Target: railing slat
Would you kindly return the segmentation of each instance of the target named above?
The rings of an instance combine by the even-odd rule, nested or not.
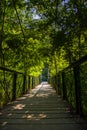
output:
[[[12,95],[12,100],[13,102],[16,98],[16,85],[17,77],[17,73],[14,72],[13,77],[13,82]]]

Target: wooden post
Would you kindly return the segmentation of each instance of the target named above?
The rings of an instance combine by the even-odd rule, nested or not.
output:
[[[26,75],[24,75],[23,83],[22,94],[25,94],[26,88],[25,89],[26,81]]]
[[[31,80],[32,83],[32,89],[33,87],[33,75],[31,79],[32,81]]]
[[[61,78],[60,80],[60,73],[58,73],[57,78],[58,76],[57,80],[58,92],[59,95],[61,95],[60,82]]]
[[[58,74],[56,74],[55,79],[55,84],[57,95],[58,93]]]
[[[56,87],[56,74],[53,78],[54,82],[54,87],[57,92]]]
[[[65,82],[65,74],[66,73],[62,72],[62,79],[63,91],[63,99],[66,100],[67,100],[67,92]]]
[[[12,100],[13,102],[16,98],[16,86],[17,74],[18,73],[14,72],[13,77],[13,82],[12,95]]]
[[[28,88],[30,91],[30,76],[28,76]]]
[[[79,66],[80,65],[74,67],[74,74],[75,84],[75,88],[76,102],[76,113],[82,115],[82,111],[81,102],[81,92],[80,79],[80,75]]]

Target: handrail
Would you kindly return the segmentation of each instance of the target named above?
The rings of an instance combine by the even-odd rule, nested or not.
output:
[[[21,74],[25,74],[22,72],[20,72],[10,69],[0,66],[0,70],[5,70],[6,71],[13,72]]]
[[[9,102],[16,100],[16,99],[24,94],[26,94],[29,90],[33,88],[38,84],[39,84],[39,80],[34,77],[22,72],[20,72],[7,68],[0,66],[0,108],[4,105],[5,105]]]
[[[52,85],[56,90],[57,93],[62,95],[63,99],[68,101],[69,102],[71,111],[76,113],[77,114],[78,114],[85,117],[86,115],[87,117],[87,99],[86,101],[87,95],[87,63],[82,65],[81,67],[81,64],[87,62],[87,55],[84,56],[78,60],[73,62],[74,63],[72,63],[67,67],[61,71],[58,72],[55,76],[51,77],[51,81]]]
[[[78,60],[77,60],[73,62],[67,67],[62,70],[63,71],[64,71],[70,68],[75,67],[81,64],[86,61],[87,61],[87,55],[84,56]]]

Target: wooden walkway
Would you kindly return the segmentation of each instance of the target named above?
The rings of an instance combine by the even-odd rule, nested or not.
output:
[[[28,94],[27,94],[20,98],[16,101],[9,104],[2,110],[0,112],[0,130],[87,130],[87,122],[83,120],[83,119],[76,115],[71,115],[70,112],[69,107],[66,101],[63,101],[61,97],[57,95],[55,91],[49,84],[44,83],[40,85],[39,85]]]

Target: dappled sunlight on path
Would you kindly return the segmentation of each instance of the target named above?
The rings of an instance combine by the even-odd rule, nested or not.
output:
[[[69,106],[66,101],[63,101],[61,97],[57,95],[55,90],[46,82],[43,82],[30,91],[30,93],[26,94],[22,97],[19,98],[15,101],[9,104],[4,108],[0,112],[0,130],[22,130],[26,129],[33,130],[46,130],[44,129],[51,130],[80,130],[87,129],[86,121],[85,121],[82,119],[77,115],[71,115],[70,112]]]

